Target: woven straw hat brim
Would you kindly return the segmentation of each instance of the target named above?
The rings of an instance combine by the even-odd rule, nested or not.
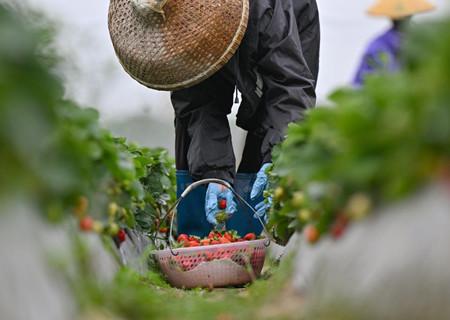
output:
[[[241,43],[247,27],[249,11],[249,0],[168,0],[164,8],[164,16],[158,13],[150,11],[143,14],[136,9],[131,0],[111,0],[109,12],[109,31],[114,48],[121,64],[127,73],[138,82],[148,87],[160,90],[174,91],[192,86],[206,79],[222,68],[232,57]]]
[[[399,19],[410,16],[416,14],[426,12],[435,9],[435,6],[426,0],[380,0],[368,10],[368,14],[375,16],[384,16],[388,17],[392,19]]]

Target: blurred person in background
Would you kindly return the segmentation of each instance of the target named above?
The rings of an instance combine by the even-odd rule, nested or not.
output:
[[[259,218],[264,218],[269,205],[262,197],[268,181],[266,171],[271,162],[272,148],[283,140],[288,124],[302,118],[304,111],[315,106],[315,88],[318,75],[319,61],[320,32],[318,8],[315,0],[250,0],[249,22],[245,36],[237,52],[228,64],[211,77],[195,86],[173,92],[171,97],[175,113],[177,185],[179,193],[194,180],[209,178],[219,178],[233,184],[239,194],[256,206]],[[210,183],[205,194],[200,194],[191,206],[180,206],[178,213],[178,232],[203,236],[217,223],[216,214],[224,209],[226,214],[234,216],[227,222],[227,228],[236,230],[241,234],[252,232],[261,233],[261,227],[252,213],[238,207],[231,191],[218,184]],[[231,112],[235,87],[242,93],[242,99],[237,116],[237,125],[248,132],[242,160],[236,174],[236,166],[227,116]],[[226,199],[226,208],[219,208],[219,199]],[[197,206],[204,200],[204,211]]]
[[[426,0],[378,0],[376,4],[369,9],[368,13],[373,16],[381,16],[389,18],[392,22],[392,26],[384,33],[373,40],[369,45],[364,54],[352,84],[357,87],[363,85],[366,77],[371,74],[381,72],[394,72],[399,70],[401,66],[399,59],[399,54],[401,50],[403,33],[413,15],[415,14],[430,11],[436,7]]]

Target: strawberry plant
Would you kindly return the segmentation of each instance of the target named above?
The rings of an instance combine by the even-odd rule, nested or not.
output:
[[[125,228],[134,228],[152,235],[153,240],[157,240],[159,230],[164,227],[164,217],[170,204],[175,199],[174,164],[165,150],[144,148],[129,142],[124,138],[114,136],[100,125],[98,112],[91,108],[81,108],[73,102],[64,99],[64,89],[54,71],[58,59],[42,48],[51,32],[49,28],[39,28],[23,15],[0,6],[0,32],[5,40],[0,49],[0,132],[0,176],[0,196],[20,195],[34,201],[49,220],[56,222],[70,216],[75,216],[82,231],[91,231],[124,239],[124,234],[120,231]]]
[[[278,149],[272,177],[274,188],[271,192],[274,199],[270,222],[280,240],[286,241],[292,232],[306,228],[305,232],[310,242],[315,242],[319,236],[330,232],[339,238],[344,232],[348,221],[361,219],[371,212],[373,207],[405,197],[446,171],[450,165],[450,75],[450,35],[447,31],[450,26],[449,21],[431,24],[412,33],[407,40],[404,55],[404,70],[398,74],[372,76],[361,90],[341,89],[331,95],[332,106],[320,107],[310,111],[303,122],[290,126],[287,139]]]

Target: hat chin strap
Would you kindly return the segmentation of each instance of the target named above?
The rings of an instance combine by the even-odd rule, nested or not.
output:
[[[149,13],[149,11],[151,11],[159,13],[163,15],[164,18],[164,9],[163,11],[164,6],[168,0],[131,0],[131,1],[133,5],[140,13],[145,14]]]

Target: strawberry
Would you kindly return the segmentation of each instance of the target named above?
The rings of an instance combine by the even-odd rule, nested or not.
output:
[[[162,233],[166,233],[170,230],[166,227],[161,227],[160,229],[159,227],[159,232]]]
[[[89,204],[89,202],[87,198],[83,196],[82,196],[77,199],[74,209],[75,214],[79,217],[82,217],[85,213],[88,208]]]
[[[305,227],[304,231],[304,235],[307,241],[312,244],[313,243],[317,242],[320,236],[319,232],[315,226],[313,225],[309,225]]]
[[[83,231],[91,231],[93,227],[94,223],[94,221],[91,217],[87,216],[80,219],[79,224],[79,228]]]
[[[344,233],[347,227],[349,220],[346,216],[341,214],[341,215],[338,216],[336,220],[333,224],[331,228],[331,234],[334,239],[339,239]]]
[[[224,237],[223,237],[219,239],[219,241],[221,244],[230,243],[231,243],[231,241]]]
[[[218,207],[221,211],[222,210],[226,209],[227,205],[227,201],[224,199],[220,199],[218,202]]]
[[[103,224],[99,221],[94,221],[93,225],[92,230],[97,233],[100,234],[103,232],[104,228]]]
[[[234,240],[233,236],[230,234],[230,233],[226,232],[223,237],[230,241],[231,242],[235,241]]]
[[[196,241],[189,241],[188,244],[189,247],[195,247],[200,246],[200,243]]]
[[[200,239],[200,244],[204,246],[210,245],[211,241],[211,239],[202,239],[201,241]]]
[[[212,240],[211,243],[211,245],[214,245],[222,243],[218,240]]]
[[[208,236],[209,239],[212,239],[216,237],[216,233],[213,231],[211,231]]]
[[[256,239],[256,235],[253,233],[250,233],[246,234],[243,238],[244,240],[251,241]]]
[[[182,242],[189,241],[189,239],[188,235],[184,234],[180,234],[177,239],[177,241],[181,243]]]
[[[226,222],[229,218],[230,216],[224,211],[220,211],[215,215],[216,221],[219,223],[217,224],[222,224]]]
[[[110,225],[108,227],[108,231],[109,235],[113,237],[117,235],[120,229],[118,225],[116,224],[118,223],[110,223]]]
[[[196,236],[189,236],[188,239],[190,241],[194,241],[199,242],[200,240],[200,238]]]
[[[190,247],[190,242],[188,241],[183,241],[179,243],[182,243],[183,247]]]
[[[126,239],[126,232],[122,229],[120,229],[117,235],[117,237],[119,241],[119,243],[121,243],[125,241]]]

